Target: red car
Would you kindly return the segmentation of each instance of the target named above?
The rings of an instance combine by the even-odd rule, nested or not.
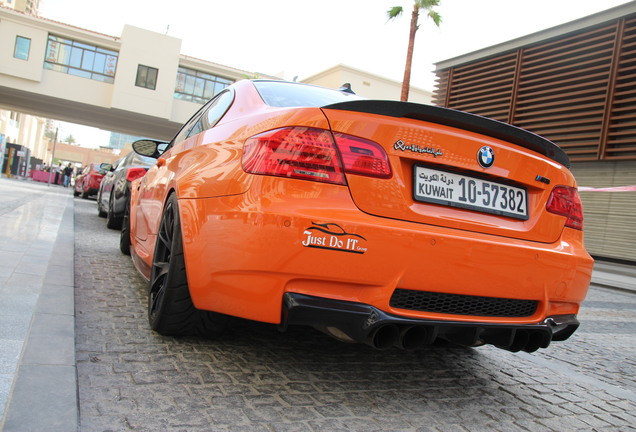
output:
[[[107,171],[100,168],[100,164],[90,163],[75,177],[74,196],[78,196],[81,194],[82,198],[86,199],[91,195],[96,195],[99,189],[102,180]]]

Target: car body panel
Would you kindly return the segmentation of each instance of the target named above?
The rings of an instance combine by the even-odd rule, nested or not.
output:
[[[565,226],[566,217],[545,211],[546,201],[555,185],[577,186],[554,144],[539,138],[529,146],[503,141],[501,135],[493,136],[427,120],[387,116],[356,109],[309,107],[290,108],[267,106],[250,80],[231,85],[232,103],[216,125],[191,134],[205,115],[206,105],[185,126],[145,176],[131,183],[130,226],[132,259],[140,273],[149,280],[159,224],[167,198],[176,193],[181,224],[183,247],[190,295],[196,308],[271,323],[284,324],[287,300],[297,295],[367,305],[369,309],[405,319],[454,323],[483,323],[512,326],[544,324],[552,316],[568,316],[553,322],[571,322],[567,336],[579,325],[575,318],[589,286],[593,261],[584,248],[582,231]],[[385,149],[393,172],[388,179],[346,173],[346,185],[246,173],[241,162],[245,141],[257,134],[285,127],[311,127],[371,140]],[[413,200],[413,173],[416,166],[427,166],[522,187],[529,192],[528,220]],[[537,308],[528,316],[506,317],[429,312],[392,307],[391,299],[396,289],[536,302]],[[485,145],[495,150],[497,163],[488,169],[480,167],[476,152]],[[433,149],[406,153],[397,142]]]
[[[115,161],[111,166],[110,170],[106,169],[106,173],[100,184],[99,190],[97,195],[97,199],[98,207],[107,211],[109,205],[111,193],[112,193],[114,184],[114,172],[120,162],[124,159],[122,158]]]
[[[146,170],[155,165],[156,159],[144,157],[132,152],[120,159],[119,159],[112,164],[112,169],[107,171],[100,185],[97,199],[99,207],[107,212],[114,212],[111,216],[117,219],[122,219],[129,197],[130,182],[127,178],[128,170],[139,168]]]
[[[99,168],[99,164],[92,163],[89,164],[76,176],[74,190],[76,195],[82,194],[82,196],[95,195],[99,190],[100,184],[105,174],[105,172]]]
[[[532,317],[506,319],[510,322],[529,323],[542,321],[549,313],[576,314],[587,291],[586,281],[591,277],[592,261],[582,247],[582,238],[575,230],[566,229],[560,242],[545,244],[429,225],[424,231],[417,224],[390,219],[378,224],[378,217],[359,212],[344,187],[283,179],[263,178],[256,181],[250,191],[244,195],[200,200],[182,200],[180,210],[190,289],[196,307],[250,319],[278,323],[281,317],[281,297],[286,291],[334,299],[345,299],[372,305],[385,311],[411,317],[465,321],[499,322],[502,318],[464,317],[396,310],[389,307],[389,298],[395,288],[401,288],[458,294],[539,300],[541,306]],[[349,235],[339,236],[315,231],[312,238],[322,240],[316,248],[309,239],[308,228],[331,223],[337,225]]]
[[[388,152],[394,175],[390,180],[351,175],[347,179],[355,203],[362,211],[383,217],[451,227],[455,228],[543,242],[554,242],[564,229],[564,218],[542,211],[553,186],[557,184],[575,186],[574,178],[566,168],[552,160],[522,147],[485,136],[451,127],[409,119],[385,118],[374,120],[373,115],[356,112],[325,110],[333,131],[342,132],[368,139],[382,144]],[[528,192],[530,218],[526,221],[465,209],[413,201],[413,171],[416,164],[464,174],[525,188]],[[495,151],[497,163],[490,168],[482,168],[477,162],[477,151],[484,146],[490,146]],[[408,146],[414,142],[442,154],[438,156],[427,153],[399,150],[396,143],[401,142]],[[550,179],[550,185],[535,180],[538,175]]]

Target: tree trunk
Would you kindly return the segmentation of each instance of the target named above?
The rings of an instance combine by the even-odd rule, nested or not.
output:
[[[402,86],[401,95],[401,101],[408,101],[408,95],[409,95],[411,71],[415,37],[418,26],[419,8],[416,3],[414,7],[412,14],[410,27],[409,42],[407,51],[407,55]]]

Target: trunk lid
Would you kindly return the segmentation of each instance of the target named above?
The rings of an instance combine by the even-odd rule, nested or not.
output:
[[[383,179],[347,174],[347,181],[353,201],[360,210],[376,216],[526,240],[548,243],[556,241],[563,230],[566,218],[544,210],[554,185],[575,186],[574,178],[569,171],[569,160],[566,154],[552,142],[529,132],[501,122],[454,110],[404,102],[359,100],[329,105],[322,108],[334,133],[344,133],[376,142],[386,150],[393,171],[391,179]]]

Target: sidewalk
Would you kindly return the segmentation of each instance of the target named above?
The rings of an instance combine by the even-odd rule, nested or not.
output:
[[[636,265],[634,266],[601,261],[597,260],[595,263],[592,279],[592,283],[600,286],[613,288],[636,293]]]
[[[6,432],[23,431],[72,432],[78,430],[79,418],[75,351],[74,271],[74,204],[72,190],[40,183],[0,178],[0,430]],[[597,261],[593,274],[592,283],[597,286],[608,287],[636,293],[636,267]]]
[[[75,359],[74,300],[74,208],[72,190],[29,181],[0,179],[0,431],[76,431],[78,427],[78,407]]]

